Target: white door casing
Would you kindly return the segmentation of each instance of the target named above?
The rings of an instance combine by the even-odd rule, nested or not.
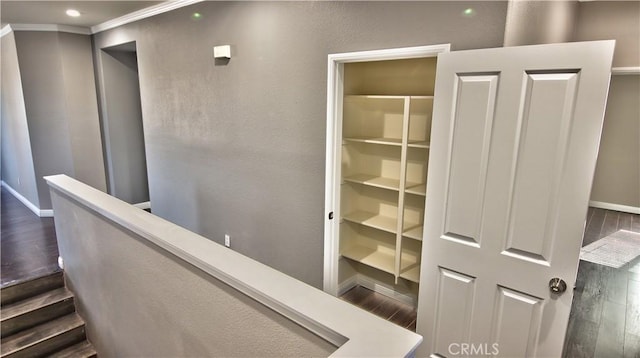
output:
[[[498,354],[507,357],[557,357],[561,355],[572,300],[582,238],[606,103],[614,45],[614,41],[584,42],[463,51],[439,54],[438,59],[429,165],[417,327],[425,339],[418,352],[419,357],[437,353],[441,356]],[[563,295],[551,294],[548,285],[553,276],[565,280],[568,288]]]
[[[378,61],[431,57],[450,50],[450,44],[433,45],[376,50],[333,54],[328,54],[327,105],[327,112],[325,190],[324,254],[323,291],[335,296],[338,294],[338,262],[340,257],[339,244],[340,199],[342,151],[342,123],[343,83],[344,79],[343,70],[345,63]]]

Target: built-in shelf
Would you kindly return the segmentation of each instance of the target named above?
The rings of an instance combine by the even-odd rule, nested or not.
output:
[[[392,190],[399,191],[400,183],[399,179],[395,179],[365,174],[356,174],[344,177],[344,181],[351,182],[374,187]]]
[[[362,143],[375,144],[395,146],[402,146],[402,139],[394,138],[370,137],[345,137],[344,140],[348,142],[357,142]]]
[[[430,147],[430,143],[426,141],[409,141],[407,144],[408,147],[414,148],[429,149]]]
[[[419,283],[420,264],[416,263],[404,270],[401,271],[400,277],[401,277],[414,282]]]
[[[363,225],[369,227],[392,233],[396,233],[397,229],[397,218],[388,217],[373,213],[362,211],[356,211],[343,216],[344,220]]]
[[[391,95],[375,95],[370,94],[366,95],[345,95],[344,98],[347,99],[361,99],[365,100],[370,99],[393,99],[404,100],[405,96]],[[422,97],[420,96],[416,96],[415,98]]]
[[[410,238],[415,240],[422,241],[423,235],[423,225],[417,225],[403,232],[403,236]]]
[[[394,267],[395,259],[393,254],[382,251],[369,247],[361,245],[354,245],[347,248],[342,251],[342,256],[361,263],[394,275]]]
[[[406,187],[405,192],[416,195],[425,196],[426,196],[426,185],[425,183],[415,184],[411,183],[407,183]],[[409,184],[414,184],[412,185]]]
[[[341,206],[338,249],[339,247],[338,278],[340,285],[371,283],[385,292],[392,291],[395,298],[406,294],[417,295],[419,287],[420,257],[422,250],[422,222],[424,217],[434,98],[433,94],[436,60],[435,55],[422,58],[401,59],[390,61],[369,61],[345,64],[339,77],[343,81],[342,96],[337,103],[333,125],[340,128],[331,144],[340,155],[332,163],[334,171],[340,174],[338,195],[333,203]]]

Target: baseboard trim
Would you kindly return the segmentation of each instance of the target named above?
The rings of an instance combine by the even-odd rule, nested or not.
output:
[[[144,202],[133,204],[132,205],[137,208],[142,209],[150,209],[151,207],[150,201],[145,201],[147,202]]]
[[[417,299],[412,296],[398,292],[372,279],[362,275],[358,274],[357,281],[360,286],[364,287],[381,294],[411,306],[417,306]]]
[[[629,213],[634,214],[640,214],[640,207],[636,207],[616,204],[596,201],[590,201],[589,206],[593,207],[598,208],[617,211]]]
[[[338,287],[338,297],[342,296],[344,294],[351,289],[358,285],[358,279],[357,275],[353,276],[341,283]]]
[[[360,274],[356,274],[338,285],[338,298],[354,287],[358,285],[403,303],[413,306],[417,306],[417,298],[410,295],[398,292],[373,279]]]
[[[6,188],[12,195],[26,206],[35,214],[40,217],[54,217],[53,209],[41,209],[31,202],[25,197],[5,182],[0,180],[0,185]]]

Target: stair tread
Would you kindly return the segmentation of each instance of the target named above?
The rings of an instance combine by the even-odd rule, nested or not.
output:
[[[2,307],[0,311],[1,323],[29,312],[34,311],[40,308],[73,298],[73,294],[65,288],[61,287],[17,302]]]
[[[49,356],[49,358],[81,358],[96,357],[97,353],[91,344],[91,343],[86,340],[69,347],[64,349]]]
[[[40,342],[47,340],[84,325],[83,320],[75,313],[70,314],[17,333],[2,339],[1,353],[2,357],[27,347],[30,347]]]
[[[19,282],[13,283],[4,287],[0,291],[0,302],[2,306],[16,302],[26,298],[31,297],[56,288],[64,287],[63,271],[58,271],[51,274]]]

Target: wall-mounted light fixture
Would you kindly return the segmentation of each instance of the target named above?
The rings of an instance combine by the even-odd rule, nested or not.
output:
[[[230,45],[222,45],[218,46],[214,46],[214,59],[230,60],[231,56],[231,49]]]

